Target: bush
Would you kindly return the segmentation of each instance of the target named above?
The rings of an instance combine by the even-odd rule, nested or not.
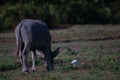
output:
[[[0,80],[7,80],[7,76],[3,74],[0,74]]]
[[[21,20],[25,18],[40,19],[44,21],[48,24],[49,28],[53,28],[57,26],[57,27],[62,24],[87,24],[85,23],[94,24],[103,24],[114,23],[119,24],[120,22],[120,11],[119,13],[120,8],[119,5],[120,1],[118,0],[112,0],[108,1],[104,0],[73,0],[75,1],[67,0],[52,0],[54,1],[46,0],[31,0],[27,1],[13,0],[15,1],[7,0],[2,0],[0,4],[1,5],[0,10],[0,31],[13,30],[17,23]]]
[[[8,30],[12,29],[13,26],[15,22],[14,21],[14,17],[10,16],[12,17],[9,17],[5,18],[4,22],[3,23],[4,27],[3,28],[4,30]]]
[[[109,23],[109,21],[111,17],[111,10],[110,9],[106,7],[106,8],[99,9],[98,12],[98,21],[101,23]]]
[[[120,12],[119,12],[114,15],[112,20],[111,23],[118,24],[120,24]]]

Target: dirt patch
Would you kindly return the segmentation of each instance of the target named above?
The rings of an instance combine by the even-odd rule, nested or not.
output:
[[[66,42],[79,41],[100,41],[109,40],[120,39],[120,36],[112,36],[108,37],[103,37],[93,38],[83,39],[85,38],[78,39],[80,38],[76,39],[78,38],[69,40],[67,39],[63,39],[55,41],[52,41],[53,43]]]

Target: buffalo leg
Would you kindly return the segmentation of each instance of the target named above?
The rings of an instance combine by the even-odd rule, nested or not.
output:
[[[26,74],[28,74],[27,61],[27,55],[29,52],[29,47],[25,45],[25,46],[21,55],[22,61],[22,72]]]
[[[47,70],[50,71],[54,69],[52,62],[52,55],[50,49],[52,49],[48,46],[45,51],[45,55],[47,63]]]
[[[32,71],[35,72],[36,72],[35,61],[36,63],[36,52],[34,50],[32,53]]]

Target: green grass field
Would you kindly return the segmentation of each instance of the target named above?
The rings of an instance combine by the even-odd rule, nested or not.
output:
[[[76,26],[65,29],[55,30],[51,30],[52,42],[52,50],[56,49],[57,47],[61,47],[61,50],[59,55],[55,58],[55,62],[54,64],[55,70],[49,72],[43,67],[39,58],[37,60],[37,71],[36,73],[32,73],[31,66],[31,57],[30,53],[28,58],[29,68],[29,72],[31,72],[27,75],[21,73],[21,67],[20,60],[14,53],[14,52],[16,48],[14,33],[13,32],[5,33],[1,33],[0,36],[0,80],[120,80],[120,25],[76,25]],[[71,61],[74,59],[78,59],[79,63],[76,68],[72,68]]]

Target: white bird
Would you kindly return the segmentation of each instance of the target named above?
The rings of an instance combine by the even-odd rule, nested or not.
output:
[[[78,61],[79,60],[75,59],[70,63],[74,66],[72,67],[76,67],[78,63]]]

